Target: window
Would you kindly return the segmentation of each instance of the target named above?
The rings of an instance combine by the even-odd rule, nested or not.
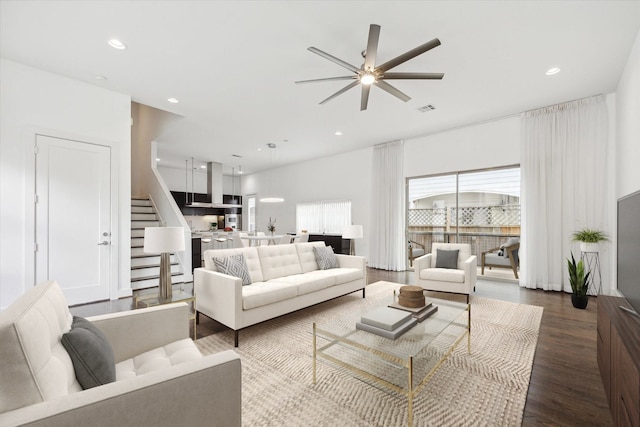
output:
[[[247,197],[248,225],[247,231],[251,232],[256,232],[256,199],[255,195],[251,195]]]
[[[300,203],[296,205],[296,228],[298,231],[303,230],[314,233],[341,233],[344,226],[351,224],[351,201],[330,201],[326,202],[318,202]]]

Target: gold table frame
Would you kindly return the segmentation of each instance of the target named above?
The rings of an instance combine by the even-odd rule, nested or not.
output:
[[[156,293],[151,294],[135,295],[134,300],[135,308],[149,307],[173,303],[180,302],[185,302],[191,305],[189,320],[193,322],[193,338],[195,342],[197,338],[196,333],[196,314],[195,310],[196,298],[195,296],[183,290],[173,292],[171,298],[162,298]]]
[[[313,385],[317,380],[317,358],[324,358],[333,364],[352,372],[359,376],[403,395],[407,397],[408,426],[413,426],[413,399],[426,385],[429,380],[465,337],[467,337],[467,352],[471,354],[471,304],[453,303],[460,305],[460,313],[431,340],[425,343],[424,350],[437,338],[452,325],[464,326],[455,322],[463,312],[467,311],[467,324],[464,332],[454,341],[420,382],[414,386],[414,361],[415,355],[408,355],[405,359],[382,349],[364,345],[348,337],[355,333],[369,333],[356,330],[354,323],[353,330],[346,334],[340,335],[322,328],[313,322]],[[373,373],[366,371],[328,354],[325,351],[337,344],[341,344],[359,350],[363,357],[372,356],[406,369],[408,373],[407,385],[406,389],[377,376]],[[318,349],[317,342],[318,337],[329,342]],[[435,299],[431,299],[435,305],[443,303],[448,304],[452,302]],[[428,318],[422,322],[429,322],[433,318]],[[396,341],[403,340],[400,336]],[[395,340],[389,340],[390,344]]]

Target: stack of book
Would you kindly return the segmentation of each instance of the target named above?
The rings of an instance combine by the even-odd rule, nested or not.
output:
[[[409,313],[417,322],[421,322],[433,314],[438,310],[438,307],[431,302],[430,301],[426,301],[424,306],[415,308],[402,306],[397,301],[389,305],[390,308],[403,311]]]
[[[356,323],[356,329],[369,332],[391,339],[396,339],[418,323],[418,320],[414,318],[410,312],[398,310],[393,308],[385,307],[381,307],[361,317],[361,321]]]

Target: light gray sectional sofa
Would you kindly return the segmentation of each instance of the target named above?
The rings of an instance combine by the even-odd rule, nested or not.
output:
[[[230,350],[207,356],[202,355],[189,336],[189,307],[185,302],[88,318],[109,342],[113,355],[109,362],[115,362],[115,381],[83,390],[77,368],[61,340],[72,327],[72,318],[61,289],[55,281],[47,281],[31,289],[0,314],[0,426],[84,427],[185,426],[241,426],[241,363],[237,354]],[[90,364],[101,356],[93,350],[83,360]]]
[[[339,264],[337,268],[320,269],[313,248],[320,248],[325,246],[324,242],[311,242],[230,249],[208,250],[204,253],[204,267],[195,269],[194,274],[194,290],[198,315],[203,314],[227,326],[235,331],[235,346],[238,347],[238,331],[246,327],[337,297],[361,290],[365,297],[366,273],[364,257],[335,254]],[[243,253],[251,283],[243,286],[241,278],[219,272],[212,258],[222,259]]]

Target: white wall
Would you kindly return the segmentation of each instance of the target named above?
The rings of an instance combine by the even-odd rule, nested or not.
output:
[[[440,133],[410,139],[405,141],[405,177],[411,177],[512,165],[520,164],[520,120],[518,116],[506,118],[458,128]]]
[[[242,195],[257,194],[256,219],[258,231],[265,231],[269,216],[276,219],[276,233],[296,232],[296,204],[302,202],[340,200],[352,200],[352,223],[363,225],[365,238],[356,242],[356,254],[366,256],[368,249],[368,236],[370,232],[370,209],[373,148],[368,148],[347,153],[313,160],[283,167],[260,173],[245,175],[242,179]],[[284,203],[260,203],[259,198],[267,195],[270,178],[271,180],[271,193],[284,198]]]
[[[618,198],[640,190],[640,32],[639,32],[629,56],[625,68],[618,85],[616,95],[616,194]]]
[[[0,288],[0,309],[5,307],[33,285],[33,187],[34,159],[33,148],[36,132],[59,137],[76,138],[87,141],[95,141],[112,148],[113,160],[112,171],[118,178],[117,188],[112,189],[118,214],[113,220],[114,226],[112,230],[115,240],[123,243],[113,249],[118,251],[116,266],[118,274],[113,276],[112,297],[116,298],[130,287],[130,254],[129,250],[130,234],[130,121],[131,98],[125,95],[42,71],[0,58]],[[69,260],[69,267],[73,268],[73,260]]]

